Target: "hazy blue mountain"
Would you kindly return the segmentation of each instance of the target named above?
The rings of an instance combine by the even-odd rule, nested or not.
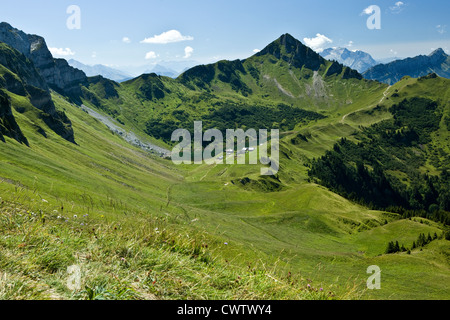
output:
[[[372,57],[371,55],[365,52],[357,50],[358,51],[351,51],[345,48],[328,48],[319,54],[324,58],[328,60],[333,60],[337,61],[342,64],[356,70],[361,73],[372,67],[376,65],[377,63]]]
[[[377,64],[387,64],[394,61],[398,60],[402,60],[405,58],[399,57],[390,57],[386,58],[378,59],[376,60]]]
[[[436,73],[439,77],[450,78],[450,56],[445,53],[441,48],[434,51],[429,55],[421,55],[411,58],[401,60],[397,60],[390,63],[377,65],[367,70],[363,75],[366,79],[377,80],[391,85],[397,82],[405,76],[410,76],[414,78],[422,77],[431,73]]]
[[[154,73],[161,76],[165,76],[173,78],[176,78],[180,73],[174,70],[158,64],[153,67],[145,71],[144,73]]]
[[[158,65],[173,70],[179,74],[180,74],[188,69],[201,64],[200,62],[193,60],[181,60],[179,61],[164,61],[158,62]]]
[[[192,60],[181,60],[177,61],[160,61],[154,64],[150,64],[137,66],[124,66],[117,69],[119,69],[127,72],[133,77],[137,77],[143,74],[154,73],[164,76],[175,78],[185,71],[195,66],[200,65],[200,62]]]
[[[84,71],[87,76],[91,77],[95,76],[100,75],[108,79],[118,82],[126,81],[132,78],[132,75],[120,70],[103,65],[99,64],[92,66],[84,64],[76,60],[72,59],[68,61],[69,65],[80,70]]]

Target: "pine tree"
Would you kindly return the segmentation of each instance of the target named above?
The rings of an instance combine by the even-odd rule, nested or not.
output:
[[[400,251],[400,247],[398,241],[396,241],[394,248],[394,252],[399,252]]]
[[[394,245],[395,244],[391,241],[390,243],[389,241],[387,248],[385,252],[386,254],[390,254],[395,252]]]
[[[419,247],[423,247],[426,243],[425,235],[421,233],[418,238],[417,242],[417,246]]]

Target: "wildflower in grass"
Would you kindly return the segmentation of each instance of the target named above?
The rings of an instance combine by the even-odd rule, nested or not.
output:
[[[77,215],[72,216],[75,218],[77,218]]]
[[[228,245],[228,243],[226,242],[223,244]]]
[[[63,217],[59,216],[58,215],[57,219],[61,219]]]
[[[45,199],[42,199],[42,202],[47,203],[49,202]]]

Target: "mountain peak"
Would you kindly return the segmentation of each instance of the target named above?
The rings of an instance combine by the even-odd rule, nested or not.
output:
[[[441,48],[439,48],[435,50],[430,54],[429,53],[429,57],[436,56],[445,56],[447,55],[443,49]]]
[[[12,27],[9,23],[5,22],[0,22],[0,28],[11,29],[12,29]]]
[[[285,42],[283,43],[289,42],[293,43],[294,42],[301,42],[295,38],[290,34],[288,33],[286,33],[279,37],[280,41]]]
[[[318,70],[321,64],[323,64],[325,61],[320,55],[310,48],[306,46],[298,40],[288,33],[286,33],[279,38],[268,45],[261,51],[255,55],[259,57],[263,56],[272,55],[278,60],[283,60],[289,63],[296,68],[300,68],[304,66],[312,70]]]

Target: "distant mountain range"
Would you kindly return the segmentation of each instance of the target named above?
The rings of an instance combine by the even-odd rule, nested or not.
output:
[[[118,67],[117,69],[121,70],[129,74],[134,78],[139,76],[143,74],[147,74],[154,73],[160,76],[165,76],[173,78],[177,78],[180,74],[189,69],[202,63],[192,60],[181,60],[179,61],[160,61],[156,64],[151,64],[136,66],[128,66]]]
[[[72,59],[68,61],[69,65],[80,70],[84,71],[87,76],[90,77],[100,75],[113,81],[120,82],[128,80],[133,76],[120,70],[116,69],[103,65],[99,64],[92,66],[84,64],[76,60]]]
[[[160,76],[164,76],[172,78],[177,78],[182,73],[192,67],[201,63],[189,60],[187,61],[163,61],[157,64],[153,65],[132,66],[112,68],[101,64],[93,65],[88,65],[73,59],[68,60],[69,65],[82,71],[89,77],[92,77],[100,75],[108,79],[118,82],[123,82],[144,74],[154,73]]]
[[[450,56],[445,53],[443,49],[439,48],[427,56],[421,55],[415,57],[391,62],[387,64],[383,64],[377,65],[367,70],[363,75],[366,79],[377,80],[391,85],[399,81],[405,76],[410,76],[414,78],[422,77],[431,73],[436,73],[439,77],[450,78]]]
[[[361,73],[374,66],[378,63],[374,60],[371,55],[365,52],[359,50],[355,51],[351,51],[345,48],[328,48],[319,54],[324,58],[328,60],[334,60],[344,65],[356,70]]]
[[[181,73],[167,67],[158,64],[153,67],[154,68],[148,69],[143,73],[154,73],[161,76],[166,76],[171,78],[175,78]]]

